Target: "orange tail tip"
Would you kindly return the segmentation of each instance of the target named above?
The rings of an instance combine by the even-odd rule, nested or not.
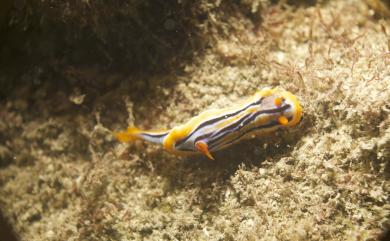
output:
[[[122,131],[114,133],[114,135],[118,141],[123,142],[132,142],[140,138],[138,135],[139,131],[140,133],[139,129],[138,129],[134,127],[129,127],[126,131]]]

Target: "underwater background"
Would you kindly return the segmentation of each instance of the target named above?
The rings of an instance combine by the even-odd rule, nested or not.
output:
[[[376,0],[305,1],[237,0],[232,1],[210,0],[82,0],[48,1],[2,0],[0,4],[0,212],[0,240],[41,240],[384,240],[390,225],[390,15],[388,2]],[[163,151],[161,147],[142,142],[123,144],[113,138],[112,132],[134,125],[146,129],[167,129],[180,125],[204,110],[231,106],[267,86],[282,87],[296,95],[303,107],[303,119],[297,127],[246,141],[216,153],[214,161],[201,156],[177,157]]]

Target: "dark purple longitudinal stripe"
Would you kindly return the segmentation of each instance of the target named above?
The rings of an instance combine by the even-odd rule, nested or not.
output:
[[[231,141],[227,143],[222,145],[223,146],[224,145],[226,146],[232,144],[237,141],[244,136],[249,133],[252,132],[262,129],[267,128],[269,128],[280,124],[276,121],[274,121],[268,124],[256,127],[254,127],[242,133],[242,134]],[[293,118],[291,117],[289,117],[288,119],[289,123]],[[217,147],[214,149],[218,149],[218,146]],[[219,146],[220,148],[221,146],[221,145]],[[212,150],[211,148],[210,151]]]
[[[186,141],[198,130],[205,126],[210,125],[219,121],[223,119],[228,118],[232,116],[236,115],[252,106],[257,105],[262,103],[263,97],[261,99],[248,105],[242,109],[230,114],[225,115],[211,119],[201,124],[186,137],[181,140],[177,142],[176,142],[175,146],[178,146]]]
[[[199,137],[195,139],[195,142],[202,139],[207,138],[209,144],[213,142],[213,140],[219,139],[219,136],[224,135],[225,132],[234,129],[239,129],[241,125],[243,126],[249,121],[247,121],[253,114],[254,113],[250,113],[242,117],[242,118],[235,122],[227,126],[216,132],[201,136],[202,138]]]
[[[210,137],[217,138],[218,138],[218,135],[227,131],[234,129],[234,130],[238,128],[235,127],[238,127],[243,126],[247,124],[251,121],[251,117],[256,114],[255,113],[251,113],[246,115],[237,122],[235,122],[225,127],[214,134]]]
[[[208,133],[203,135],[202,135],[198,137],[194,140],[194,143],[199,142],[197,141],[203,140],[207,138],[209,138],[210,135],[212,135],[212,133]]]
[[[168,132],[160,134],[153,134],[145,133],[141,133],[141,135],[143,135],[151,137],[159,138],[164,136],[168,134]]]
[[[219,143],[219,145],[211,147],[210,146],[210,151],[215,150],[213,149],[217,150],[219,146],[220,147],[223,146],[227,146],[234,143],[247,134],[251,132],[256,131],[261,129],[270,128],[279,124],[277,121],[274,121],[265,125],[260,126],[252,128],[244,132],[240,135],[234,139],[226,143]]]
[[[255,120],[259,115],[264,114],[269,114],[281,112],[289,108],[291,106],[287,104],[283,106],[282,107],[273,109],[260,111],[252,115],[251,116],[251,117],[245,120],[244,121],[242,126],[238,126],[238,128],[230,127],[227,129],[226,129],[224,133],[218,137],[208,142],[209,148],[212,148],[218,145],[218,141],[223,140],[223,138],[227,136],[229,134],[239,130],[245,126],[249,123]]]

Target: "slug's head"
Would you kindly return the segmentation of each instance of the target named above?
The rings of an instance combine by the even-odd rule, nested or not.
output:
[[[256,93],[256,98],[262,99],[261,109],[267,113],[272,119],[276,119],[278,123],[282,126],[288,127],[297,125],[300,121],[302,117],[302,109],[298,100],[292,93],[280,88],[270,89],[272,88],[266,88]]]

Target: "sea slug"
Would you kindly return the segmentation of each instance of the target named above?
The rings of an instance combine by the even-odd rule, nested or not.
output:
[[[168,152],[179,155],[194,154],[198,153],[203,154],[210,159],[214,159],[211,153],[225,148],[243,140],[256,136],[263,136],[268,133],[273,132],[280,128],[292,127],[296,125],[300,122],[302,115],[302,109],[298,100],[293,94],[281,88],[264,88],[240,104],[227,108],[207,110],[194,117],[184,124],[173,128],[167,131],[144,131],[134,127],[129,127],[127,130],[115,133],[116,138],[122,142],[130,142],[138,139],[161,144]]]

